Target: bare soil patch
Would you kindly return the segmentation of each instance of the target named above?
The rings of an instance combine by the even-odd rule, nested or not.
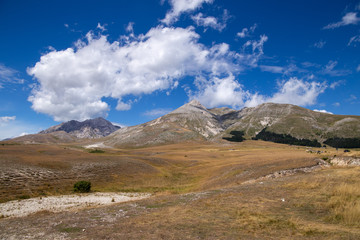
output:
[[[117,203],[137,200],[146,198],[150,196],[150,194],[140,193],[90,193],[88,194],[78,194],[57,196],[41,197],[34,198],[21,200],[10,201],[5,203],[0,203],[0,216],[5,217],[21,217],[29,215],[40,211],[57,212],[73,210],[77,210],[88,207],[97,207],[105,205],[109,205]]]

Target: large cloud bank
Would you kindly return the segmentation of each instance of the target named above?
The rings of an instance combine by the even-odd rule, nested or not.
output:
[[[131,104],[121,101],[125,96],[147,94],[177,86],[178,80],[185,76],[216,76],[240,71],[245,61],[252,64],[257,61],[259,54],[255,46],[253,53],[241,54],[229,50],[229,45],[222,43],[207,47],[198,42],[200,37],[192,27],[186,28],[178,28],[158,26],[147,33],[121,42],[117,41],[110,43],[104,35],[95,36],[92,32],[88,33],[86,40],[77,42],[76,47],[58,51],[54,50],[42,56],[39,62],[33,67],[28,69],[28,73],[37,79],[39,85],[33,91],[29,99],[35,111],[52,115],[56,121],[63,121],[71,119],[77,119],[81,120],[101,115],[105,116],[110,107],[102,98],[107,97],[118,99],[117,110],[129,110]]]

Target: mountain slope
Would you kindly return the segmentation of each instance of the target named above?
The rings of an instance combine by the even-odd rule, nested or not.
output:
[[[299,139],[315,139],[321,142],[332,137],[341,137],[343,138],[360,137],[360,116],[355,116],[335,115],[313,111],[293,105],[285,104],[265,103],[253,108],[248,108],[238,111],[231,116],[222,116],[228,124],[226,131],[222,135],[226,134],[233,130],[244,131],[246,137],[253,137],[263,129],[266,127],[268,132],[269,131],[280,134],[288,134]]]
[[[198,102],[194,100],[187,104],[166,115],[152,121],[136,126],[124,128],[117,131],[105,138],[104,144],[114,146],[126,146],[137,147],[151,145],[167,144],[188,141],[199,141],[204,140],[219,141],[224,137],[229,137],[231,131],[244,131],[246,139],[250,139],[265,128],[268,131],[280,134],[288,134],[295,138],[315,140],[322,142],[329,138],[334,137],[350,138],[360,136],[360,116],[351,116],[333,115],[314,111],[293,105],[285,104],[266,103],[252,108],[244,108],[238,111],[227,108],[219,108],[207,109]]]
[[[188,103],[168,114],[152,121],[139,125],[131,127],[123,128],[117,131],[105,138],[104,144],[114,146],[123,146],[123,145],[136,147],[150,145],[166,144],[187,141],[199,141],[208,139],[218,134],[224,130],[219,123],[218,115],[211,112],[201,105],[198,101],[195,100]]]
[[[84,120],[86,121],[81,122],[74,120],[69,121],[49,128],[45,130],[40,132],[40,134],[45,134],[59,131],[63,131],[75,137],[80,138],[99,138],[104,137],[121,128],[114,125],[110,122],[100,117],[99,118]]]

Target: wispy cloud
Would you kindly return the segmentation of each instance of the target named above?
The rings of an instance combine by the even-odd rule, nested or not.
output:
[[[97,29],[99,29],[103,32],[107,30],[106,27],[107,24],[101,25],[99,22],[97,25]]]
[[[170,11],[168,11],[164,19],[160,20],[167,25],[170,25],[177,21],[180,15],[187,12],[191,12],[195,10],[200,8],[204,3],[208,3],[210,4],[214,1],[212,0],[169,0],[169,2],[171,6],[172,7]]]
[[[351,72],[350,70],[339,69],[335,69],[338,63],[339,62],[335,61],[330,60],[326,66],[321,70],[320,71],[319,73],[324,75],[335,76],[344,76],[352,73]]]
[[[9,121],[14,121],[16,118],[16,116],[3,116],[1,117],[0,118],[0,125],[6,123],[11,122]]]
[[[316,48],[319,48],[320,49],[324,47],[326,43],[326,41],[321,40],[319,41],[313,44],[315,45],[312,45]]]
[[[345,99],[346,102],[350,102],[352,104],[356,103],[358,99],[358,97],[356,95],[352,94],[351,94],[349,98]]]
[[[254,25],[249,28],[249,29],[247,28],[243,28],[242,31],[237,33],[237,36],[241,38],[245,38],[251,36],[251,33],[252,35],[257,27],[257,24],[254,24]]]
[[[341,21],[329,24],[322,29],[334,29],[342,26],[351,25],[355,25],[359,23],[360,22],[360,18],[358,17],[356,12],[350,12],[343,16],[341,20]]]
[[[221,32],[226,26],[226,21],[227,21],[229,17],[227,12],[225,9],[224,12],[221,22],[216,18],[212,16],[205,17],[203,13],[198,13],[198,14],[191,17],[194,22],[195,22],[197,26],[203,26],[204,28],[208,28],[208,27],[212,28]]]
[[[332,89],[338,88],[337,87],[345,84],[347,82],[344,80],[340,80],[338,81],[334,81],[336,82],[331,83],[329,87]]]
[[[159,117],[167,114],[172,111],[172,109],[166,108],[156,108],[158,109],[154,109],[144,112],[143,114],[144,116],[153,117]]]
[[[360,35],[356,35],[356,36],[351,37],[348,43],[348,46],[357,46],[358,43],[360,43]]]
[[[8,67],[0,63],[0,88],[4,88],[4,85],[9,84],[22,84],[25,82],[23,78],[18,77],[19,73],[18,71]]]
[[[283,73],[284,71],[284,67],[279,66],[263,65],[258,66],[260,67],[261,71],[275,73]]]
[[[292,63],[291,63],[284,66],[279,66],[265,65],[261,65],[259,66],[261,71],[265,72],[269,72],[277,74],[281,74],[285,76],[290,76],[294,74],[295,73],[304,73],[309,72],[299,67],[296,64]]]
[[[134,32],[134,24],[136,23],[132,22],[129,22],[126,28],[126,31],[132,33]]]

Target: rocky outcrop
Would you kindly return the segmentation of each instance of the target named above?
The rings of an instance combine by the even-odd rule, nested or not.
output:
[[[330,160],[330,163],[337,166],[360,166],[360,158],[356,157],[349,157],[343,156],[345,157],[335,157]]]

